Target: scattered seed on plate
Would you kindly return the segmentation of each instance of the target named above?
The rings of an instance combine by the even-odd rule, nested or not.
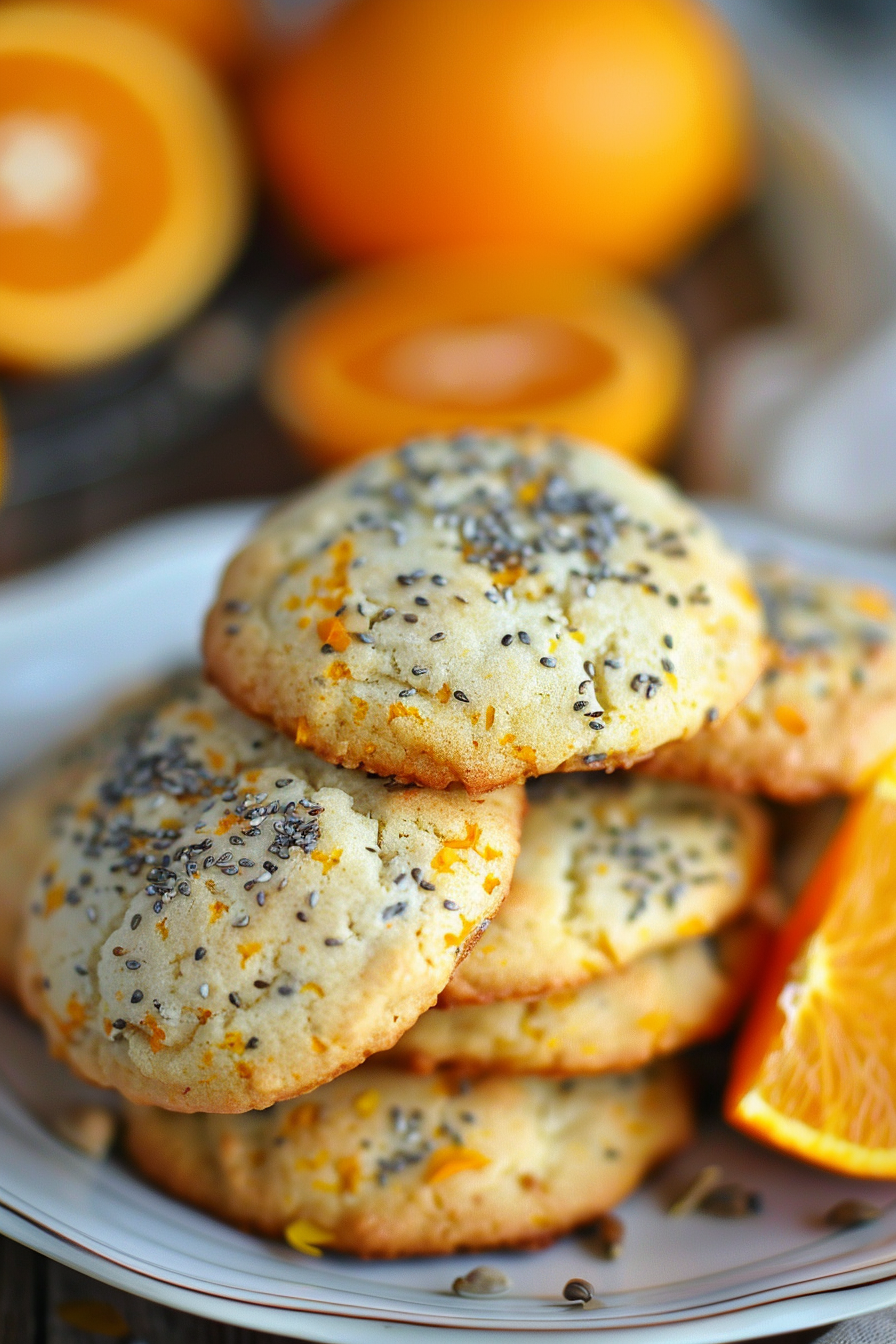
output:
[[[855,1198],[848,1198],[837,1203],[827,1210],[822,1221],[829,1226],[843,1230],[871,1223],[881,1218],[882,1211],[880,1207],[867,1201]]]
[[[595,1290],[593,1286],[589,1281],[579,1278],[572,1278],[565,1285],[563,1289],[563,1298],[569,1302],[588,1303],[593,1302]]]
[[[737,1182],[729,1182],[717,1186],[704,1195],[697,1206],[700,1212],[716,1218],[741,1218],[759,1214],[762,1210],[762,1199],[758,1193]]]
[[[452,1285],[453,1292],[458,1296],[469,1297],[494,1296],[507,1292],[511,1285],[509,1278],[499,1270],[486,1266],[478,1266],[466,1274],[455,1279]]]

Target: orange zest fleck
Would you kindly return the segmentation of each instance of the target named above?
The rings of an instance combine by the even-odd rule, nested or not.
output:
[[[141,1025],[148,1035],[150,1047],[153,1053],[157,1053],[163,1049],[166,1038],[166,1033],[152,1014],[147,1014],[143,1019]]]
[[[262,950],[262,943],[257,941],[252,941],[238,945],[237,950],[241,960],[241,966],[244,969],[248,960]]]
[[[345,538],[334,544],[330,549],[330,554],[333,560],[333,566],[330,574],[326,576],[312,575],[311,593],[306,599],[306,606],[320,605],[331,612],[337,611],[342,605],[350,590],[349,567],[354,554],[352,543]]]
[[[453,848],[446,845],[435,855],[431,863],[431,867],[434,872],[441,873],[445,873],[450,872],[455,864],[460,861],[465,861],[459,853]]]
[[[491,1160],[479,1151],[461,1146],[451,1146],[438,1149],[432,1153],[427,1164],[425,1178],[426,1184],[435,1184],[463,1172],[479,1170],[490,1164]]]
[[[293,1130],[311,1128],[317,1120],[319,1113],[319,1107],[312,1103],[304,1102],[288,1112],[281,1127],[281,1132],[287,1133]]]
[[[392,722],[395,718],[410,718],[421,722],[425,722],[425,718],[415,706],[410,706],[400,702],[395,702],[389,706],[388,717],[388,722]]]
[[[212,731],[215,726],[215,721],[213,716],[209,711],[200,709],[192,709],[182,715],[185,723],[193,724],[207,731]]]
[[[354,1098],[353,1106],[358,1115],[364,1118],[371,1116],[378,1108],[380,1101],[380,1093],[374,1089],[367,1089]]]
[[[305,717],[300,717],[297,721],[294,740],[296,745],[303,746],[309,742],[311,735],[310,725]]]
[[[65,886],[60,881],[50,886],[46,893],[44,907],[44,917],[48,916],[63,905],[65,894]]]
[[[492,874],[488,874],[482,884],[486,894],[490,895],[500,884],[500,879],[496,876]]]
[[[331,869],[339,863],[343,852],[342,848],[338,848],[327,853],[321,850],[314,850],[311,854],[311,858],[320,863],[323,871],[323,875],[327,875]]]
[[[89,1015],[87,1006],[73,993],[66,1004],[66,1018],[58,1023],[61,1032],[67,1039],[87,1022]]]
[[[340,619],[336,615],[319,621],[317,625],[317,633],[322,642],[330,645],[336,652],[343,652],[351,645],[351,637]]]
[[[774,718],[781,728],[790,735],[799,736],[807,732],[808,724],[800,712],[792,706],[786,704],[782,704],[775,707],[774,712]]]
[[[353,1194],[357,1190],[361,1177],[361,1167],[357,1156],[351,1155],[337,1159],[335,1164],[339,1182],[338,1188],[340,1193],[348,1193]]]

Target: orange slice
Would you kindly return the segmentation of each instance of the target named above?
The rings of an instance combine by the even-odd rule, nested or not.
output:
[[[576,261],[457,255],[403,260],[365,269],[327,286],[285,318],[271,346],[264,383],[272,410],[316,461],[328,467],[424,430],[450,432],[470,425],[504,427],[535,423],[595,439],[634,459],[654,461],[668,448],[684,407],[691,377],[686,340],[671,312],[646,289]]]
[[[896,1178],[896,769],[892,765],[879,776],[869,792],[855,801],[780,935],[756,1001],[737,1048],[724,1108],[730,1122],[756,1137],[814,1163],[853,1175]]]
[[[241,241],[247,219],[248,187],[240,142],[222,98],[203,70],[180,47],[142,23],[67,4],[14,4],[0,8],[0,360],[31,368],[73,368],[120,355],[163,333],[193,310],[223,273]]]

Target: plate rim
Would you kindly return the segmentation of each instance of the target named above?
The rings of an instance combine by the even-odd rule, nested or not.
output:
[[[510,1335],[517,1344],[562,1344],[578,1334],[598,1335],[608,1344],[638,1344],[661,1340],[665,1344],[734,1344],[738,1341],[763,1338],[783,1330],[814,1328],[896,1305],[896,1279],[893,1275],[853,1288],[823,1290],[771,1303],[731,1310],[699,1320],[646,1326],[603,1326],[598,1318],[577,1328],[518,1329],[505,1323],[486,1328],[466,1325],[462,1320],[451,1326],[385,1320],[358,1314],[348,1315],[297,1308],[263,1306],[182,1287],[117,1264],[94,1253],[28,1219],[0,1200],[0,1233],[38,1253],[106,1285],[175,1310],[247,1329],[323,1344],[383,1344],[389,1339],[411,1342],[424,1338],[432,1344],[491,1344],[502,1335]]]

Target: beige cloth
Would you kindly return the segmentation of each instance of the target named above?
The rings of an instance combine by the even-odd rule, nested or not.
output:
[[[819,1338],[816,1344],[896,1344],[896,1309],[888,1310],[858,1317],[840,1323]]]

